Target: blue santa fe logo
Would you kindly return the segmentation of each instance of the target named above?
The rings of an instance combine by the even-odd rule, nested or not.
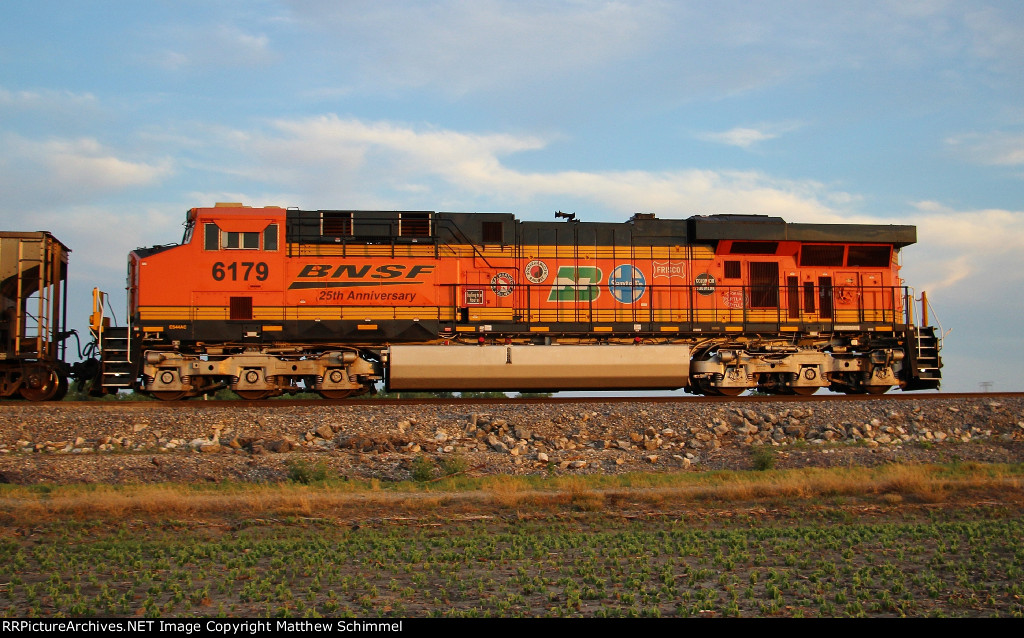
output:
[[[617,266],[613,271],[608,282],[610,292],[617,301],[624,304],[630,304],[639,300],[645,292],[646,284],[643,273],[637,268],[628,264]]]

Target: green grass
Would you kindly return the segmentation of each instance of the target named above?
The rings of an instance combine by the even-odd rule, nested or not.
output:
[[[411,469],[412,479],[417,482],[427,482],[432,480],[435,476],[437,469],[437,464],[433,459],[425,455],[419,455],[413,459]]]
[[[358,526],[329,521],[239,520],[233,527],[171,521],[145,525],[129,520],[107,525],[54,520],[34,528],[31,537],[6,535],[0,539],[0,549],[7,558],[0,568],[0,616],[202,616],[361,617],[365,615],[459,617],[570,616],[612,617],[781,616],[1022,616],[1024,524],[1019,510],[967,507],[886,517],[866,512],[847,523],[795,521],[789,518],[621,516],[614,513],[495,517],[449,511],[421,517],[367,519]]]
[[[289,480],[296,483],[307,484],[321,484],[326,482],[332,478],[332,474],[327,464],[322,461],[315,463],[310,462],[304,459],[292,459],[287,462],[288,474]]]
[[[751,457],[754,469],[759,471],[763,471],[773,469],[776,461],[774,448],[766,446],[754,446],[751,451]]]

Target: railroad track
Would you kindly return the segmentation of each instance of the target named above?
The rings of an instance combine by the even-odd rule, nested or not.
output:
[[[286,398],[254,401],[248,400],[207,400],[195,399],[179,401],[66,401],[51,405],[100,409],[112,406],[123,406],[127,409],[143,409],[161,406],[172,408],[192,408],[263,407],[269,410],[290,407],[335,405],[344,406],[425,405],[524,405],[589,403],[598,404],[614,404],[618,403],[695,404],[814,403],[892,401],[1019,398],[1024,397],[1024,392],[960,393],[894,393],[882,395],[855,395],[825,394],[813,396],[759,395],[732,397],[712,397],[699,395],[643,396],[632,395],[612,396],[573,396],[485,398],[394,398],[382,399],[372,398],[350,399],[294,399]],[[23,401],[0,403],[0,410],[3,406],[24,405]]]

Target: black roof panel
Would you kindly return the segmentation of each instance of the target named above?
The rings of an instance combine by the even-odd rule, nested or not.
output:
[[[712,216],[696,216],[689,218],[691,229],[691,239],[698,242],[720,240],[744,240],[867,243],[883,243],[901,247],[916,243],[916,227],[909,225],[816,224],[788,223],[781,218],[756,215],[716,215]]]

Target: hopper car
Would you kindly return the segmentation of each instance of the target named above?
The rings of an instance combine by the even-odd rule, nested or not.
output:
[[[68,258],[70,250],[49,232],[0,232],[0,398],[21,398],[34,401],[59,400],[67,393],[70,367],[65,361],[66,322]]]

